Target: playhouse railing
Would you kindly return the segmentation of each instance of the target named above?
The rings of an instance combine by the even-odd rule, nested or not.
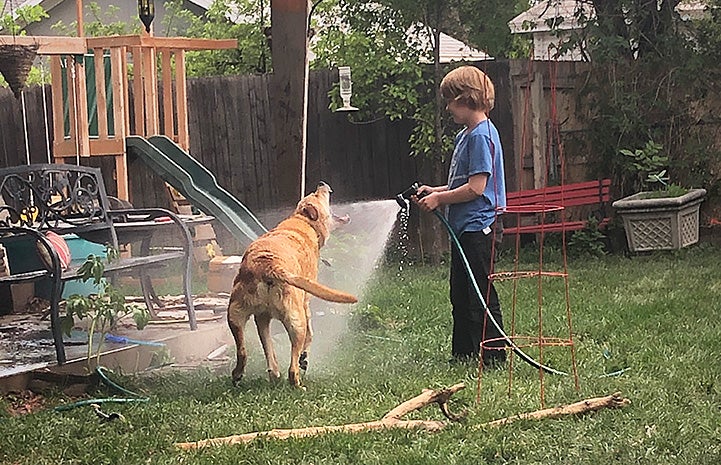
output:
[[[155,37],[147,35],[86,38],[88,54],[80,55],[55,55],[51,57],[52,99],[54,126],[53,154],[56,162],[92,156],[114,156],[119,198],[128,199],[128,190],[126,152],[126,136],[137,135],[145,137],[161,134],[170,138],[185,150],[189,150],[189,138],[187,104],[187,87],[185,71],[185,51],[190,50],[212,50],[233,48],[238,45],[235,39],[222,40]],[[157,93],[159,80],[162,84],[162,94]]]

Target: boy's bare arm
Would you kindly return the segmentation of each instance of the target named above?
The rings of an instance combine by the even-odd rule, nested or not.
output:
[[[488,173],[481,173],[470,177],[468,183],[464,184],[448,191],[445,186],[439,186],[443,189],[436,190],[432,190],[426,195],[418,199],[418,204],[423,210],[428,211],[434,210],[439,206],[467,202],[475,199],[482,195],[485,190],[488,177]],[[423,193],[419,189],[419,194]]]

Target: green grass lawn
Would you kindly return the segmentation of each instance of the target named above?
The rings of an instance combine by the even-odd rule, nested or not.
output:
[[[576,392],[572,377],[544,376],[546,407],[620,391],[633,402],[629,407],[552,420],[522,421],[494,429],[478,429],[482,422],[540,408],[538,372],[516,359],[512,388],[509,393],[508,370],[487,371],[482,375],[481,402],[476,403],[476,366],[448,365],[451,321],[447,295],[447,266],[405,265],[402,273],[390,266],[377,273],[360,303],[351,308],[350,330],[337,337],[335,350],[320,358],[311,358],[303,392],[283,384],[271,385],[265,378],[263,356],[256,343],[250,350],[250,367],[240,387],[230,385],[230,362],[221,374],[204,368],[194,372],[122,377],[122,385],[151,398],[149,403],[105,406],[104,410],[121,412],[127,421],[101,424],[88,406],[60,413],[51,408],[68,400],[59,395],[47,398],[47,409],[15,418],[0,412],[0,461],[12,464],[370,464],[721,464],[721,326],[718,310],[721,299],[721,248],[702,244],[685,251],[642,256],[575,259],[569,263],[571,305],[580,387]],[[182,452],[174,449],[174,443],[271,429],[341,424],[380,419],[389,409],[429,388],[447,387],[462,381],[468,387],[450,399],[453,412],[467,411],[466,422],[450,425],[438,434],[419,431],[388,431],[353,434],[335,433],[314,438],[287,440],[260,440],[249,444]],[[548,335],[565,330],[565,315],[562,278],[543,280],[544,325]],[[518,334],[536,331],[537,280],[520,281],[516,314]],[[570,350],[564,346],[545,349],[544,362],[567,372],[570,368]],[[503,282],[500,287],[507,329],[510,323],[512,285]],[[433,407],[411,414],[410,418],[443,420],[437,408]],[[247,330],[250,339],[258,339],[251,323]],[[288,355],[278,350],[283,366]]]

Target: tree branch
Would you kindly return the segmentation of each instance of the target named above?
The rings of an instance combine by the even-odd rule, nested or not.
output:
[[[605,408],[621,408],[631,404],[630,400],[622,397],[620,391],[608,396],[593,398],[584,400],[568,405],[545,409],[504,418],[481,424],[477,428],[502,426],[518,420],[536,420],[548,418],[555,418],[568,415],[576,415],[599,410]]]
[[[445,427],[447,423],[443,421],[425,420],[400,420],[405,415],[433,403],[439,404],[444,415],[452,421],[458,421],[463,415],[453,415],[448,410],[447,403],[451,396],[465,387],[461,382],[447,389],[435,390],[425,389],[421,394],[401,404],[390,411],[379,420],[368,422],[340,425],[284,429],[275,429],[263,432],[256,432],[198,441],[194,442],[176,443],[176,447],[184,450],[195,449],[216,445],[231,445],[241,443],[247,443],[259,438],[287,439],[314,436],[331,432],[347,432],[351,433],[393,428],[410,429],[423,429],[427,431],[437,431]]]

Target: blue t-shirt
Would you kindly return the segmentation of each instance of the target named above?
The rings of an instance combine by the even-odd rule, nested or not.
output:
[[[448,190],[453,189],[468,182],[470,177],[477,174],[485,173],[489,175],[484,194],[472,201],[448,205],[447,210],[447,218],[455,233],[459,235],[465,232],[481,231],[491,225],[495,220],[497,214],[496,207],[506,207],[506,196],[503,161],[503,153],[498,132],[494,124],[488,119],[479,124],[468,133],[463,130],[456,135],[454,152],[452,157],[448,180]]]

